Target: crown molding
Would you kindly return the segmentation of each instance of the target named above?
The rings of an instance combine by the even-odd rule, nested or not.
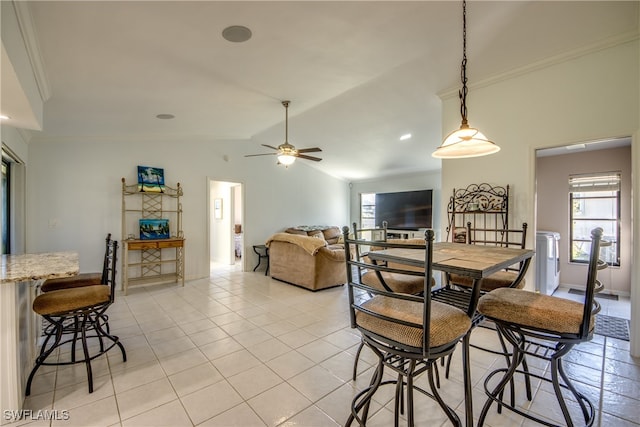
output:
[[[497,74],[493,76],[479,81],[473,84],[468,84],[468,88],[481,88],[489,86],[546,68],[613,47],[635,41],[640,38],[640,33],[636,30],[618,35],[587,46],[553,56],[512,70]],[[458,97],[459,87],[447,89],[436,94],[443,100]]]
[[[184,135],[180,134],[168,134],[122,135],[69,135],[43,136],[38,132],[30,132],[30,141],[34,143],[45,143],[49,144],[68,143],[98,144],[111,143],[175,143],[179,141],[187,141],[197,143],[209,143],[213,142],[228,143],[240,143],[253,142],[250,138],[228,137],[212,137],[211,135],[195,134]]]
[[[37,35],[29,7],[28,2],[14,0],[13,5],[16,12],[18,23],[25,46],[33,71],[34,76],[41,98],[43,102],[47,101],[51,96],[51,92],[49,83],[45,73],[44,64],[39,46]]]

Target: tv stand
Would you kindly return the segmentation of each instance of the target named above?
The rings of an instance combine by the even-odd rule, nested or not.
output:
[[[387,229],[387,238],[402,239],[424,238],[425,234],[426,228],[421,229],[404,230],[392,229]]]

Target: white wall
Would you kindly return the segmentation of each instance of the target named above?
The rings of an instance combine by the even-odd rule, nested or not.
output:
[[[80,254],[80,271],[94,271],[100,268],[104,237],[109,231],[119,238],[121,231],[121,177],[135,183],[137,164],[164,168],[166,185],[173,186],[179,181],[184,189],[183,208],[183,227],[186,240],[186,279],[209,277],[209,264],[207,243],[208,217],[207,201],[209,189],[207,177],[214,180],[244,183],[245,189],[244,253],[254,244],[262,244],[273,233],[292,225],[307,224],[347,224],[349,192],[347,183],[321,173],[300,161],[287,168],[275,165],[275,158],[243,158],[244,154],[255,149],[255,143],[244,141],[165,141],[82,141],[49,143],[34,141],[29,144],[27,203],[28,216],[27,251],[77,250]]]
[[[514,202],[512,209],[515,221],[527,221],[535,228],[535,149],[566,145],[578,142],[633,135],[639,130],[639,48],[636,40],[554,64],[482,87],[470,87],[468,103],[470,125],[478,128],[501,147],[501,152],[490,156],[474,159],[444,160],[442,171],[443,194],[448,194],[453,188],[465,186],[471,183],[486,182],[511,186]],[[443,101],[443,128],[444,134],[460,126],[459,102],[455,95]],[[632,229],[636,243],[640,235],[640,224],[636,218]],[[533,262],[527,276],[527,288],[533,288]],[[534,247],[534,234],[529,232],[527,247]],[[637,271],[633,276],[632,289],[639,286]],[[632,197],[637,201],[640,190],[636,185]],[[640,342],[640,330],[635,329],[634,338]],[[632,142],[635,152],[640,142],[636,138]],[[637,175],[640,171],[637,162],[632,173]],[[632,320],[636,311],[632,308]],[[634,271],[639,267],[635,262]]]
[[[441,220],[440,204],[441,202],[441,176],[440,171],[430,171],[432,172],[416,173],[385,177],[379,179],[358,181],[350,183],[350,215],[349,228],[355,222],[360,224],[360,194],[365,193],[378,193],[404,191],[411,191],[429,189],[433,189],[433,228],[436,234],[436,241],[440,240]]]

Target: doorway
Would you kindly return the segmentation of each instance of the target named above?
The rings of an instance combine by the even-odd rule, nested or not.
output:
[[[631,212],[632,186],[631,138],[617,138],[600,141],[588,142],[567,146],[536,150],[536,251],[541,245],[538,238],[543,242],[542,234],[553,232],[559,234],[559,286],[554,295],[570,298],[583,291],[586,278],[586,265],[581,259],[581,248],[591,228],[601,226],[616,248],[608,261],[612,267],[605,270],[602,279],[605,289],[599,295],[598,300],[602,306],[602,313],[617,318],[630,319],[631,306],[632,246],[631,242],[632,218]],[[618,176],[618,184],[601,180],[605,177]],[[541,278],[542,264],[537,266],[536,282]],[[581,183],[579,189],[572,183],[577,180]],[[546,257],[538,255],[536,264]],[[596,185],[588,186],[590,178]],[[618,203],[608,203],[616,199]]]
[[[208,178],[208,218],[209,254],[210,270],[217,266],[233,267],[234,270],[243,271],[246,257],[244,245],[244,221],[243,184],[238,182],[220,181]]]

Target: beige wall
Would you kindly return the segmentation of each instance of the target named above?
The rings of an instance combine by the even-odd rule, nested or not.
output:
[[[568,176],[576,174],[617,171],[621,171],[621,224],[620,253],[621,263],[620,267],[612,267],[604,271],[601,278],[607,292],[630,296],[631,274],[631,146],[619,148],[536,158],[536,187],[537,205],[536,214],[538,230],[547,230],[561,232],[560,249],[560,261],[561,265],[560,284],[575,288],[583,288],[587,272],[585,264],[569,263],[569,235]]]

